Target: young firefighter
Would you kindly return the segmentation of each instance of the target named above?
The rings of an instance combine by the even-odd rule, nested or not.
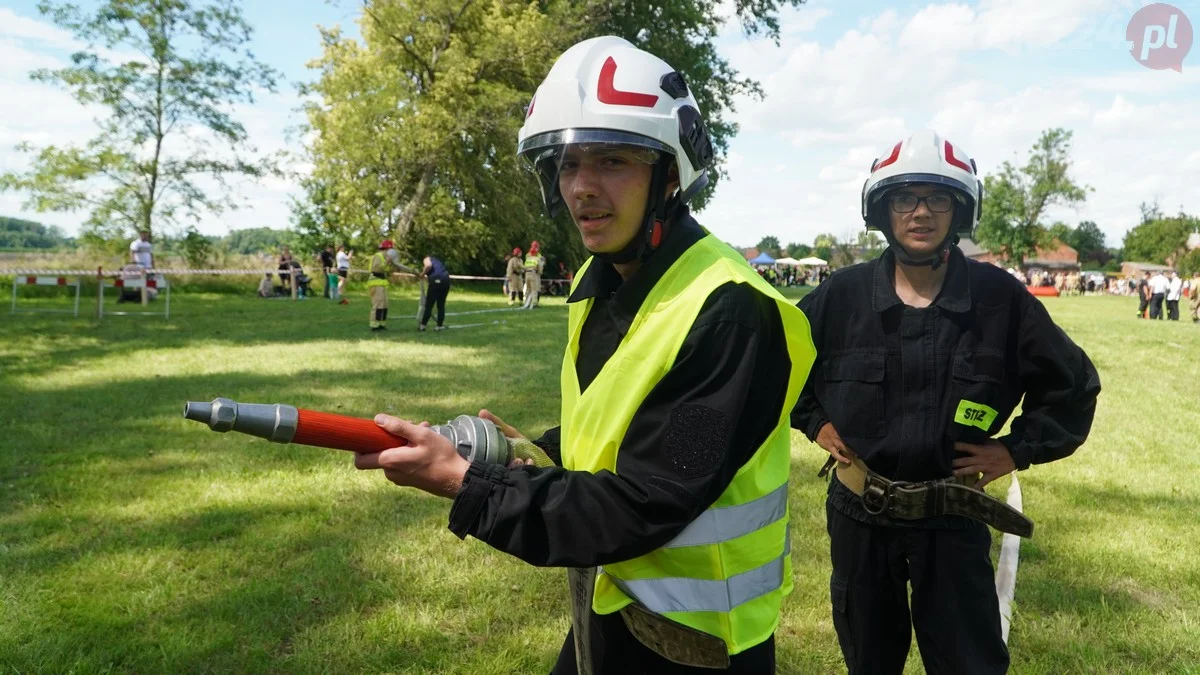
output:
[[[537,91],[520,134],[518,152],[536,171],[549,212],[568,211],[591,257],[576,276],[569,302],[568,341],[561,374],[561,424],[537,441],[560,466],[547,468],[469,464],[442,437],[405,421],[381,415],[378,424],[413,441],[415,445],[357,457],[359,469],[382,469],[391,481],[454,499],[448,526],[460,537],[472,536],[535,565],[568,567],[574,616],[553,673],[765,673],[773,673],[780,604],[792,588],[787,501],[790,462],[789,415],[815,356],[804,315],[760,279],[738,254],[698,226],[685,205],[705,184],[712,151],[697,105],[682,77],[665,62],[617,37],[582,41],[561,56]],[[484,410],[511,437],[519,433]]]
[[[540,253],[540,245],[536,240],[531,242],[529,251],[524,260],[524,308],[528,309],[537,308],[540,293],[541,277],[545,264],[545,258]]]
[[[519,297],[523,304],[524,269],[521,249],[518,247],[513,249],[512,255],[508,260],[506,264],[506,273],[508,285],[509,299],[508,305],[514,304]]]
[[[367,283],[371,304],[370,330],[375,331],[386,330],[386,325],[388,309],[388,297],[389,277],[393,268],[399,271],[411,272],[411,269],[399,263],[399,257],[391,240],[383,240],[379,246],[379,250],[371,257],[369,269],[371,276]]]
[[[1005,673],[1008,664],[989,554],[991,537],[987,524],[1028,537],[1033,525],[980,488],[1011,471],[1066,457],[1086,440],[1101,384],[1088,356],[1056,326],[1041,303],[1002,268],[968,260],[954,244],[960,234],[969,236],[977,223],[982,197],[974,161],[959,147],[931,132],[920,132],[895,145],[874,162],[862,193],[862,213],[868,228],[881,230],[890,246],[879,259],[837,272],[798,304],[811,322],[818,358],[793,417],[793,425],[831,454],[827,468],[837,462],[826,505],[832,564],[831,595],[834,625],[850,673],[902,673],[914,627],[926,673]],[[1004,437],[994,438],[1023,396],[1023,410]]]

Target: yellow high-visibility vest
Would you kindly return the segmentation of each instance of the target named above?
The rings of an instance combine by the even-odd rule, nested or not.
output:
[[[372,256],[369,269],[372,274],[379,272],[386,274],[388,268],[382,251],[376,253]],[[380,286],[388,286],[389,282],[387,278],[379,278],[372,276],[367,282],[367,287]]]
[[[569,304],[569,338],[562,368],[561,448],[564,465],[568,470],[617,472],[617,454],[632,418],[648,394],[672,366],[688,332],[712,291],[729,282],[746,283],[777,302],[785,334],[790,367],[787,391],[776,426],[718,499],[671,542],[639,558],[602,566],[596,580],[591,608],[601,615],[614,612],[635,601],[673,620],[724,639],[731,655],[763,642],[777,629],[781,601],[792,590],[787,491],[790,462],[790,415],[816,356],[809,325],[803,313],[754,272],[738,253],[708,234],[684,253],[649,292],[617,350],[582,395],[576,374],[580,332],[594,301],[590,299]],[[590,259],[576,277],[572,290],[591,263]]]

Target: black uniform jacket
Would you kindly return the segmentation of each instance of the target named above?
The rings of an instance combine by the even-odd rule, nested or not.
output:
[[[1100,389],[1099,375],[1085,353],[1052,320],[1042,303],[1002,268],[966,259],[958,247],[952,247],[943,289],[931,306],[916,309],[902,304],[894,289],[894,257],[889,249],[878,259],[838,271],[798,303],[810,322],[818,356],[792,416],[792,425],[814,441],[825,422],[831,422],[845,443],[872,469],[892,479],[918,481],[951,476],[955,442],[980,443],[998,433],[1024,396],[1021,414],[1012,421],[1010,432],[998,439],[1011,451],[1018,469],[1068,456],[1087,439]],[[830,492],[835,507],[870,523],[857,499],[835,480]]]

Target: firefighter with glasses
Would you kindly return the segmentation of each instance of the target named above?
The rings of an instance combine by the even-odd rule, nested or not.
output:
[[[825,502],[832,567],[830,587],[833,621],[847,666],[852,674],[902,673],[914,632],[927,673],[1003,673],[1009,668],[990,559],[991,527],[1023,536],[1032,536],[1033,521],[982,491],[985,485],[1009,473],[1071,455],[1088,437],[1100,388],[1097,372],[1085,353],[1052,320],[1042,303],[1002,268],[967,259],[955,244],[960,236],[970,236],[978,221],[983,197],[975,163],[961,147],[928,130],[890,146],[872,165],[862,192],[862,215],[868,228],[881,231],[889,245],[879,259],[840,270],[798,303],[810,321],[818,357],[792,418],[792,425],[830,454],[821,476],[835,466]],[[1019,401],[1023,407],[1008,433],[997,437]]]

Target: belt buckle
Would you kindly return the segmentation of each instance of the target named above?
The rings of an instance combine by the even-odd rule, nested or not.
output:
[[[879,515],[885,512],[890,504],[894,482],[884,486],[870,477],[867,478],[863,493],[860,497],[864,508],[870,515]]]

